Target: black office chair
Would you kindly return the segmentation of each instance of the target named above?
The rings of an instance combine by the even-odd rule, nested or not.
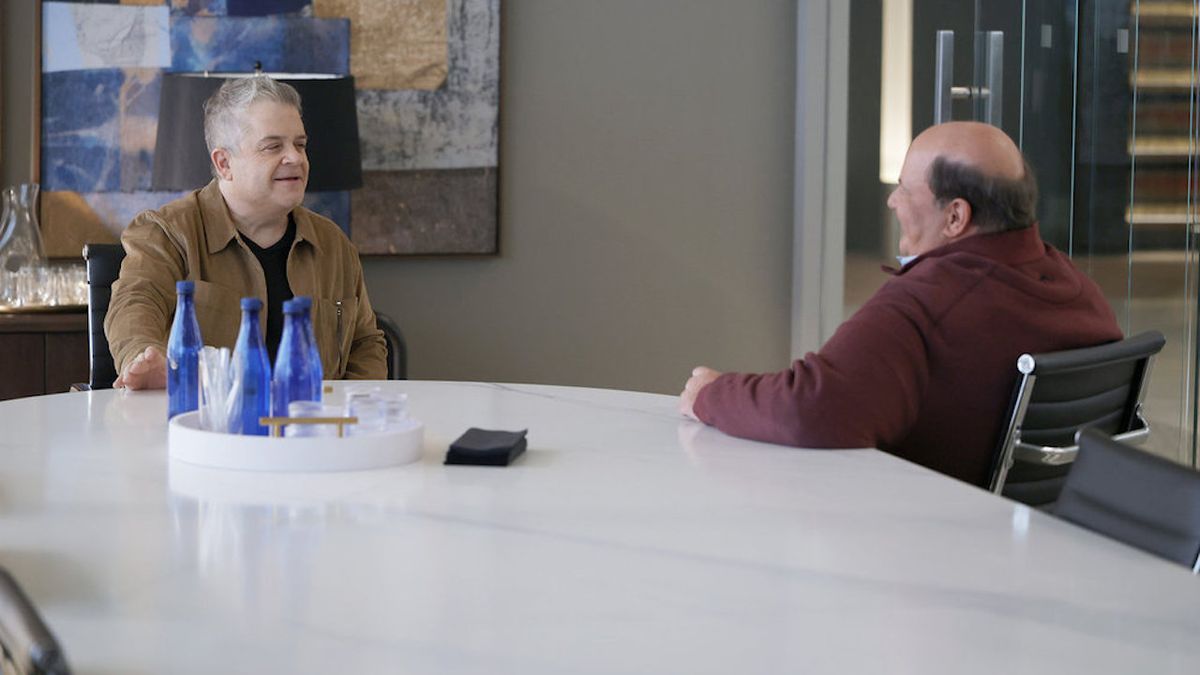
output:
[[[376,311],[376,323],[378,328],[383,331],[388,350],[387,367],[387,380],[407,380],[407,347],[402,333],[397,323],[385,314]]]
[[[1078,435],[1079,452],[1053,511],[1054,515],[1094,531],[1191,568],[1194,573],[1200,573],[1200,472],[1139,450],[1114,440],[1099,430],[1087,428]]]
[[[118,277],[125,252],[121,244],[86,244],[83,250],[83,256],[86,262],[88,287],[88,322],[90,374],[88,389],[110,389],[117,376],[113,359],[104,330],[104,320],[111,298],[111,286]]]
[[[1159,331],[1149,331],[1136,336],[1100,346],[1037,355],[1023,354],[1016,363],[1021,375],[1014,390],[1008,424],[999,440],[994,458],[990,486],[993,492],[1032,506],[1047,507],[1057,499],[1078,449],[1074,442],[1076,432],[1085,426],[1094,428],[1122,441],[1139,442],[1149,435],[1149,427],[1141,413],[1142,401],[1148,384],[1153,358],[1163,347],[1165,339]]]
[[[0,566],[0,672],[24,675],[69,675],[71,671],[64,652],[30,599],[11,574]]]

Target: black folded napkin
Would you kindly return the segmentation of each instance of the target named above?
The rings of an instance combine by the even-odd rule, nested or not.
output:
[[[450,445],[445,461],[445,465],[470,465],[507,466],[525,451],[527,430],[515,431],[500,431],[471,428]]]

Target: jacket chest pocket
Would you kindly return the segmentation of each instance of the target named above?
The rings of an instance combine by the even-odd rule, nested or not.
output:
[[[337,300],[318,298],[313,302],[313,327],[321,357],[325,379],[340,379],[344,374],[354,335],[357,318],[357,300],[353,298]]]
[[[194,302],[203,344],[233,349],[240,328],[241,316],[240,303],[241,295],[227,288],[211,282],[195,281]]]

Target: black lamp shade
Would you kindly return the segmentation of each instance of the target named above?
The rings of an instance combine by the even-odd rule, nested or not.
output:
[[[273,78],[295,87],[301,96],[305,128],[309,136],[307,150],[310,167],[307,190],[311,192],[355,189],[362,186],[361,161],[353,77],[288,78],[284,76]],[[163,75],[151,189],[162,191],[192,190],[203,186],[212,179],[211,162],[204,138],[203,119],[203,104],[231,75],[176,74]]]

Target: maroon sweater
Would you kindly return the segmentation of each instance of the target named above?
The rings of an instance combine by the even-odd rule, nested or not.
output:
[[[1035,227],[1002,233],[972,236],[926,253],[895,274],[857,313],[843,323],[821,350],[793,363],[791,369],[769,374],[726,373],[701,391],[693,408],[699,419],[737,437],[812,448],[877,448],[976,485],[986,486],[992,459],[1017,376],[1016,359],[1021,355],[1089,346],[1122,338],[1113,312],[1096,285],[1059,252],[1041,240]]]

